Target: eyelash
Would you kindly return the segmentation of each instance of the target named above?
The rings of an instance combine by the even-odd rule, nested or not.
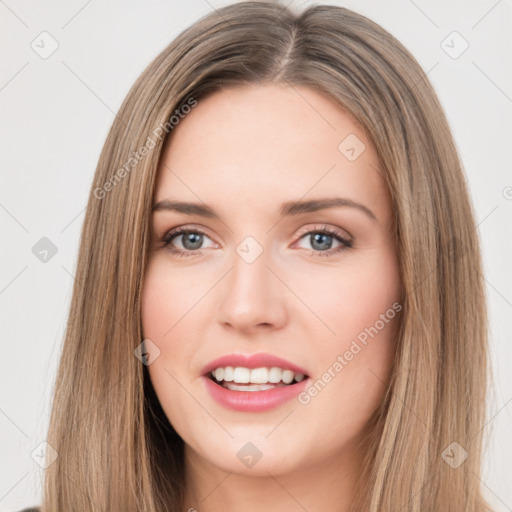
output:
[[[353,247],[353,240],[342,237],[335,231],[325,226],[319,229],[313,229],[301,234],[299,240],[308,235],[319,233],[329,235],[341,243],[341,244],[338,248],[325,251],[312,250],[311,252],[314,256],[329,257],[339,253],[345,250]],[[200,253],[202,250],[183,250],[172,247],[171,242],[180,235],[186,233],[191,233],[200,235],[209,236],[204,232],[196,228],[188,228],[177,228],[165,234],[161,240],[170,252],[180,257],[190,257]]]

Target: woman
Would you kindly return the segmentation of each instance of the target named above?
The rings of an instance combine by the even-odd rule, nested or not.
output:
[[[76,281],[55,391],[48,442],[59,454],[46,471],[43,511],[80,510],[193,511],[242,510],[488,511],[479,483],[486,386],[487,323],[479,242],[461,164],[440,103],[418,63],[395,38],[369,19],[342,7],[315,5],[298,14],[272,3],[242,2],[216,10],[187,29],[152,62],[135,83],[115,119],[98,164],[83,227]]]

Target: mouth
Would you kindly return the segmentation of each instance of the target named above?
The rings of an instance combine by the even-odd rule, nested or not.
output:
[[[251,368],[226,366],[228,367],[219,367],[207,373],[206,377],[218,386],[232,391],[251,392],[265,391],[281,387],[289,386],[293,386],[310,377],[306,374],[278,367],[269,367]]]
[[[229,354],[208,363],[201,371],[202,380],[206,390],[215,402],[225,408],[240,412],[264,412],[278,407],[295,398],[309,385],[310,376],[305,369],[287,360],[269,353],[247,354]]]

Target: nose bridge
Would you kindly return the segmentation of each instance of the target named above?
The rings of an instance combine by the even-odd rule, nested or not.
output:
[[[269,248],[262,245],[253,236],[247,236],[236,248],[233,258],[232,285],[233,288],[239,288],[241,292],[250,292],[259,293],[258,287],[262,291],[268,288],[268,279],[270,273],[267,266],[270,262],[271,256]]]
[[[248,328],[261,324],[279,324],[283,321],[285,310],[282,298],[279,294],[278,280],[269,269],[272,260],[270,250],[252,236],[246,236],[235,249],[232,260],[232,269],[223,287],[219,305],[220,321],[242,328]]]

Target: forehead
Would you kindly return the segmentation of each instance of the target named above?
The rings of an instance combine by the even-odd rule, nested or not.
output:
[[[275,202],[340,195],[371,205],[374,211],[387,208],[387,192],[376,150],[359,123],[333,100],[311,88],[271,84],[232,88],[216,92],[201,100],[174,128],[162,155],[155,197],[155,203],[168,197],[197,201],[218,205],[233,203],[246,206],[257,203],[270,207]]]

